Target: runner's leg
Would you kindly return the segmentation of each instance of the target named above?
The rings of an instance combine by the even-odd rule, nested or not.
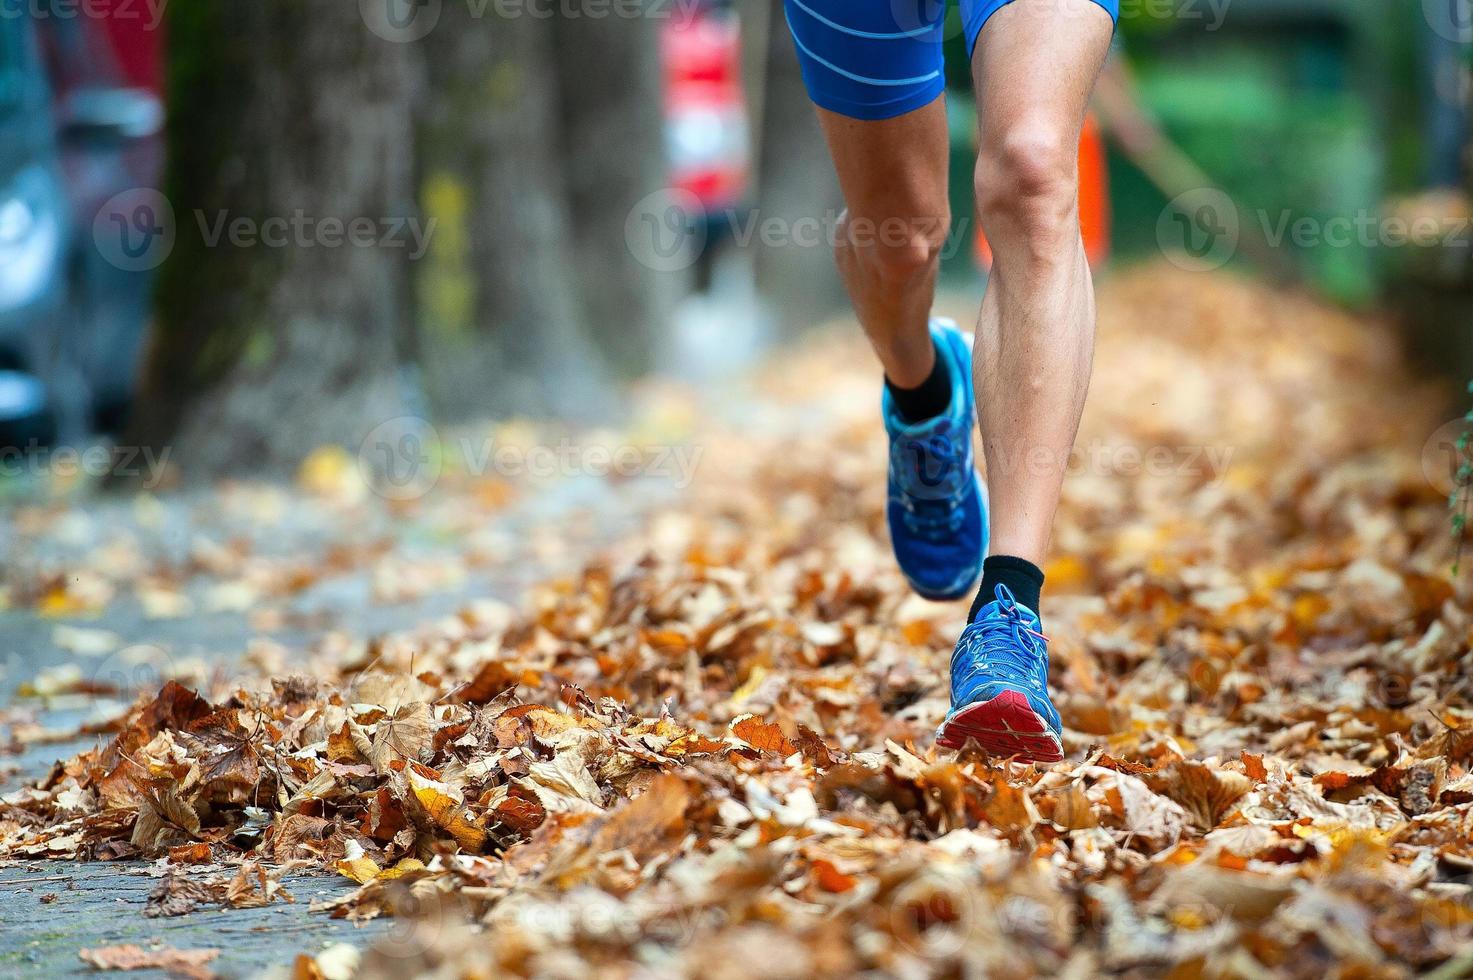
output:
[[[784,9],[810,99],[814,102],[847,204],[837,230],[835,246],[838,267],[859,319],[880,360],[889,381],[899,389],[913,389],[930,380],[936,361],[928,320],[940,251],[948,233],[947,172],[948,150],[942,48],[944,0],[785,0]]]
[[[836,236],[835,253],[838,268],[859,320],[890,381],[901,388],[913,388],[928,379],[936,359],[928,323],[940,254],[950,222],[947,192],[947,128],[943,96],[928,104],[898,117],[876,120],[853,119],[819,107],[818,114],[833,158],[846,205]]]
[[[1079,226],[1077,199],[1077,148],[1088,99],[1111,42],[1113,22],[1105,7],[1092,0],[1015,0],[990,15],[976,42],[973,59],[981,140],[975,178],[979,214],[994,255],[992,274],[978,320],[974,367],[991,511],[991,553],[1041,565],[1045,559],[1055,510],[1087,391],[1092,360],[1095,320],[1093,287]]]

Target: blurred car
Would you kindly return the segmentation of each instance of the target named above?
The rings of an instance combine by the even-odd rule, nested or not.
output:
[[[65,259],[70,211],[63,184],[59,151],[52,114],[51,98],[33,25],[26,18],[0,17],[0,448],[47,441],[54,437],[55,421],[46,388],[38,376],[46,373],[65,318],[66,274]]]
[[[132,45],[107,18],[53,15],[43,3],[28,17],[0,17],[0,449],[78,440],[95,431],[117,431],[124,422],[132,395],[151,288],[151,273],[118,268],[95,246],[92,220],[115,194],[158,183],[162,160],[162,104],[156,92],[136,84],[138,68],[125,72],[118,48],[130,49],[136,66],[139,50],[157,57],[156,41]]]

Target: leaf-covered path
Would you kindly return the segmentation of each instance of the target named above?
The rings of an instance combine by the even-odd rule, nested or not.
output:
[[[535,975],[841,976],[868,970],[898,975],[1402,975],[1473,970],[1470,593],[1450,578],[1451,540],[1435,450],[1447,394],[1415,383],[1400,367],[1389,330],[1256,285],[1161,267],[1121,275],[1104,285],[1096,379],[1061,511],[1045,606],[1068,760],[1047,770],[934,751],[931,734],[946,705],[946,662],[962,611],[908,597],[887,553],[874,371],[852,332],[820,336],[772,367],[740,398],[657,401],[650,430],[702,448],[696,483],[589,564],[510,603],[460,601],[458,613],[392,629],[300,622],[301,639],[151,692],[91,749],[4,796],[0,854],[24,861],[75,857],[159,861],[155,908],[274,905],[277,868],[321,869],[362,886],[322,906],[318,914],[401,923],[361,963],[360,976],[468,975],[488,968]],[[469,477],[387,510],[396,527],[430,513],[475,513],[487,481]],[[75,588],[12,585],[11,605],[74,613]],[[311,484],[346,514],[366,506],[328,456]],[[433,563],[413,565],[418,600],[449,590]],[[252,606],[254,628],[277,626],[286,612],[268,597]],[[142,574],[128,569],[103,582],[139,600]],[[298,970],[331,974],[343,966],[338,952]],[[350,547],[333,558],[349,569],[374,559]],[[72,646],[109,642],[73,632]]]

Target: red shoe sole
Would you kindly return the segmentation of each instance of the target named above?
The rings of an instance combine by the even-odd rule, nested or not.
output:
[[[1020,692],[1005,691],[991,700],[969,706],[947,719],[938,734],[937,744],[945,748],[961,749],[970,738],[992,756],[1048,763],[1063,761],[1062,744]]]

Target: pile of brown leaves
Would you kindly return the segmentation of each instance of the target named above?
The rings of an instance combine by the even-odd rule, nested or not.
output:
[[[272,867],[307,861],[362,883],[330,913],[355,918],[394,913],[402,924],[363,961],[360,976],[519,974],[832,977],[860,972],[1018,976],[1126,972],[1256,976],[1402,976],[1438,968],[1449,978],[1473,969],[1473,801],[1469,591],[1451,582],[1446,501],[1423,475],[1419,452],[1437,423],[1438,395],[1408,384],[1384,329],[1249,284],[1153,268],[1110,283],[1080,466],[1066,488],[1045,610],[1068,761],[1044,770],[934,751],[932,733],[947,705],[946,664],[961,613],[909,597],[887,551],[874,371],[853,336],[815,342],[763,381],[768,412],[707,430],[701,479],[687,499],[602,563],[536,592],[521,611],[490,603],[362,647],[326,639],[303,676],[243,680],[200,694],[174,683],[127,715],[107,746],[62,763],[37,787],[8,795],[0,812],[0,856],[168,859],[179,882],[200,862],[253,862],[231,882],[201,886],[206,899],[242,887],[270,901]],[[796,432],[790,418],[801,403],[825,421]]]

